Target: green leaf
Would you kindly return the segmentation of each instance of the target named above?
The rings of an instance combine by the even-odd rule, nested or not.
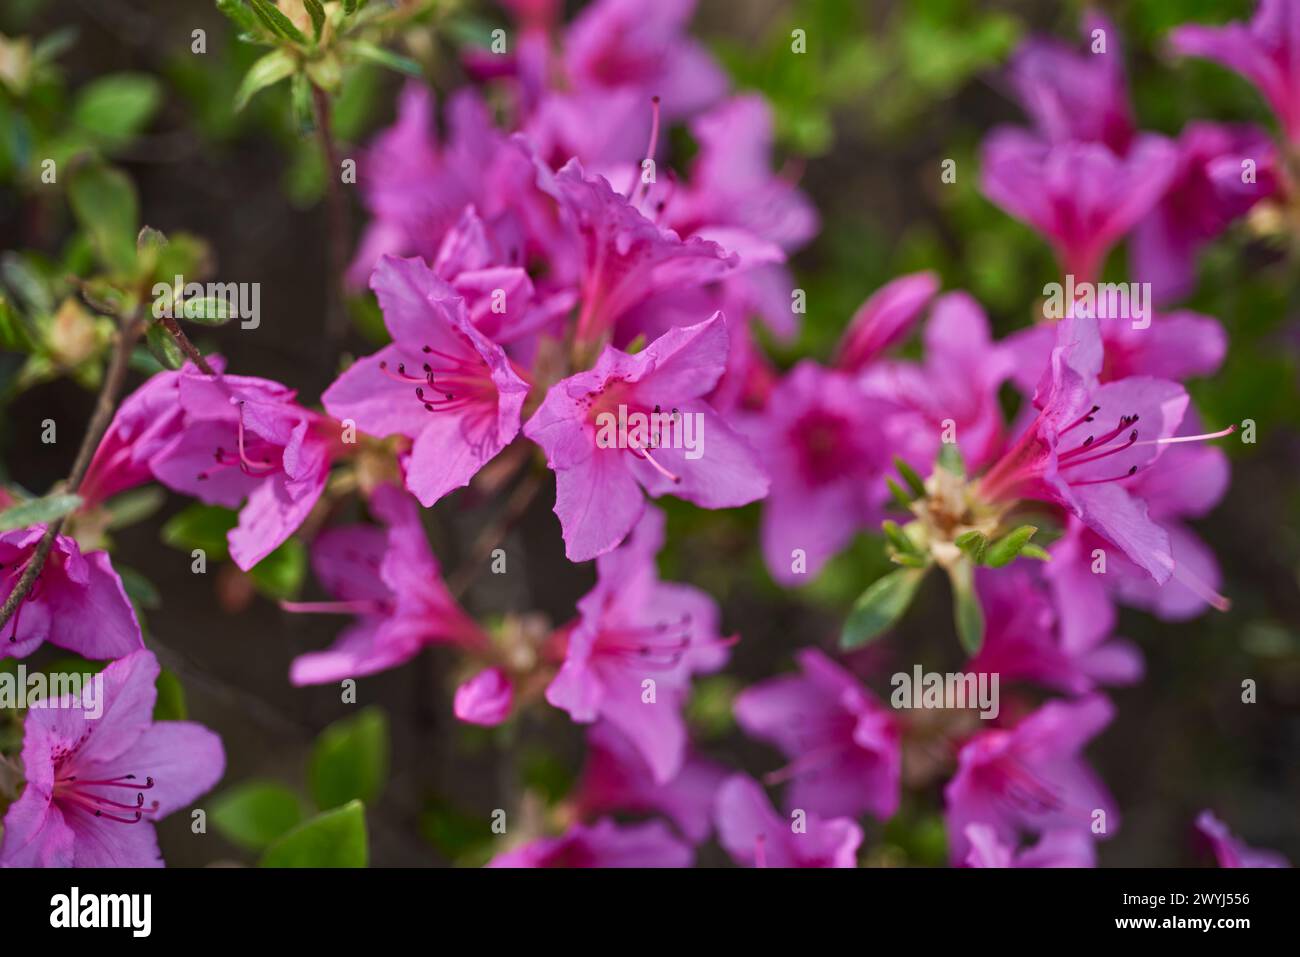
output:
[[[160,324],[152,324],[146,329],[145,342],[149,352],[164,369],[173,370],[181,369],[185,360],[184,354],[169,332]]]
[[[284,50],[275,50],[263,56],[253,64],[243,78],[235,96],[234,108],[236,112],[242,110],[257,92],[292,75],[297,70],[297,63],[293,56]]]
[[[275,781],[253,780],[238,785],[214,798],[211,803],[210,817],[216,830],[230,842],[252,851],[261,851],[302,823],[304,816],[303,802],[295,792]]]
[[[980,563],[988,544],[986,536],[981,532],[976,530],[972,530],[962,534],[954,540],[954,544],[976,563]]]
[[[114,529],[126,527],[144,520],[156,512],[162,505],[165,499],[163,491],[154,485],[129,490],[113,497],[104,504],[110,516],[109,527]]]
[[[161,603],[161,596],[151,581],[138,571],[115,560],[114,569],[118,574],[128,598],[139,608],[150,609],[159,607]]]
[[[287,600],[297,595],[305,578],[307,566],[307,555],[305,546],[298,539],[290,538],[254,566],[249,573],[257,589],[263,594],[275,600]]]
[[[247,0],[256,16],[272,33],[300,44],[307,45],[308,39],[278,7],[266,0]]]
[[[941,442],[936,464],[958,477],[964,477],[966,473],[964,462],[956,442]]]
[[[898,620],[908,608],[925,573],[925,569],[901,568],[878,579],[858,598],[844,624],[839,647],[846,650],[859,647],[878,637]]]
[[[1051,561],[1051,555],[1048,551],[1037,545],[1029,542],[1020,549],[1020,556],[1042,561]]]
[[[914,554],[917,550],[915,544],[911,541],[897,523],[887,519],[881,525],[886,537],[895,550],[903,554]]]
[[[111,271],[128,272],[134,266],[136,255],[136,239],[138,232],[138,206],[134,188],[128,177],[118,170],[102,165],[86,165],[75,168],[70,177],[68,196],[74,215],[88,235],[98,257]]]
[[[894,465],[897,472],[904,480],[912,492],[914,497],[925,497],[927,493],[924,483],[918,474],[901,457],[895,456]]]
[[[261,33],[261,23],[251,10],[239,0],[216,0],[217,9],[231,20],[241,31],[255,36]]]
[[[954,619],[960,643],[965,651],[972,656],[978,653],[982,645],[985,631],[985,621],[981,605],[974,588],[973,575],[973,563],[961,561],[948,568],[954,596]]]
[[[324,812],[289,831],[268,847],[260,862],[261,867],[365,867],[368,862],[368,843],[363,803],[359,801],[352,801],[339,808]]]
[[[1021,525],[988,547],[984,558],[985,564],[995,568],[1005,566],[1014,560],[1038,529],[1032,525]]]
[[[141,73],[118,73],[96,79],[80,90],[73,105],[71,118],[74,125],[111,147],[125,144],[146,126],[156,111],[161,99],[160,85],[156,77]]]
[[[161,531],[162,539],[167,545],[185,550],[202,548],[210,560],[224,559],[228,554],[227,532],[237,524],[238,516],[235,511],[223,507],[192,503],[167,521]]]
[[[310,768],[311,793],[319,808],[332,808],[357,799],[372,804],[383,788],[388,773],[389,735],[387,719],[383,711],[370,706],[353,717],[336,722],[325,729],[316,740]]]
[[[169,670],[163,669],[156,680],[157,697],[153,714],[153,721],[176,720],[186,720],[187,712],[183,688],[177,676]]]
[[[423,76],[423,70],[420,64],[414,60],[394,53],[380,46],[362,41],[355,41],[349,45],[348,50],[359,58],[409,76],[419,78]]]
[[[907,512],[911,512],[911,506],[912,500],[897,483],[891,478],[887,476],[886,481],[893,499],[900,509]]]
[[[54,494],[15,505],[0,512],[0,532],[30,527],[35,524],[51,522],[69,514],[82,504],[81,496],[70,494]]]
[[[326,18],[325,10],[319,0],[303,0],[304,5],[312,21],[314,33],[314,39],[318,41],[320,39]]]
[[[234,314],[227,299],[220,297],[197,297],[183,301],[179,318],[199,324],[210,326],[221,326],[234,318]]]

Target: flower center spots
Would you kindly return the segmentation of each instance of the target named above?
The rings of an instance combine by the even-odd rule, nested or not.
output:
[[[692,637],[693,623],[690,614],[683,614],[680,618],[673,620],[662,620],[647,626],[610,626],[602,628],[596,650],[601,654],[633,661],[656,670],[670,670],[676,667],[689,649],[714,645],[731,645],[736,639],[722,639],[706,642],[695,642]]]
[[[644,461],[672,483],[679,484],[683,479],[664,465],[655,455],[656,451],[665,446],[663,440],[672,438],[682,424],[682,413],[677,409],[665,410],[657,403],[652,409],[628,399],[634,398],[631,388],[625,380],[614,378],[582,399],[586,411],[586,420],[595,430],[597,447],[621,449]]]
[[[101,818],[124,824],[138,824],[146,815],[155,813],[160,805],[157,801],[146,802],[144,791],[155,788],[155,780],[150,776],[141,780],[134,772],[107,779],[83,779],[74,774],[60,776],[56,770],[53,799],[65,807],[75,807]]]
[[[496,404],[496,389],[485,362],[476,355],[472,359],[437,350],[425,344],[421,350],[425,357],[418,375],[411,373],[405,363],[398,363],[395,372],[385,360],[379,363],[380,370],[389,378],[405,384],[414,384],[414,396],[428,412],[457,411],[483,403]]]

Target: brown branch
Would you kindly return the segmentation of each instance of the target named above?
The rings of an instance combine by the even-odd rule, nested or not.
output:
[[[95,409],[68,477],[64,485],[67,492],[73,495],[78,491],[100,442],[110,425],[129,366],[131,352],[145,325],[134,317],[119,326],[115,348],[98,396]],[[27,596],[43,568],[56,538],[65,523],[63,517],[49,523],[35,551],[14,588],[0,609],[0,629],[6,624]]]
[[[191,342],[175,318],[168,316],[163,316],[160,321],[187,358],[206,375],[214,378],[217,374],[202,354]]]
[[[328,225],[328,265],[331,275],[324,341],[327,359],[332,359],[334,353],[346,334],[346,316],[344,307],[348,236],[348,209],[341,187],[339,157],[331,126],[329,96],[321,89],[313,85],[312,91],[317,134],[325,165],[326,200]]]
[[[507,501],[501,513],[493,523],[483,529],[471,548],[469,557],[448,580],[448,589],[458,600],[480,574],[487,559],[509,531],[523,516],[541,488],[547,472],[537,469],[519,483]]]

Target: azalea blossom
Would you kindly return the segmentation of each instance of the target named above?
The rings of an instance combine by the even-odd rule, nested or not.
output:
[[[454,712],[457,718],[468,723],[486,726],[494,726],[503,722],[509,715],[513,699],[513,687],[508,676],[497,666],[482,671],[458,686],[454,698]]]
[[[241,569],[248,570],[281,545],[301,525],[323,492],[339,434],[337,425],[296,403],[294,391],[271,380],[220,373],[210,377],[189,365],[164,379],[157,388],[166,391],[182,413],[181,423],[169,440],[156,447],[149,443],[150,467],[156,479],[176,491],[190,495],[207,504],[240,509],[239,524],[228,533],[230,556]]]
[[[695,854],[691,846],[675,836],[663,821],[650,821],[639,824],[619,825],[606,818],[590,826],[576,824],[560,837],[539,839],[494,857],[488,866],[494,868],[681,868],[691,866]]]
[[[899,726],[893,716],[853,676],[816,649],[806,648],[795,655],[801,673],[776,677],[749,687],[736,698],[733,708],[737,721],[747,734],[774,744],[791,760],[787,766],[765,777],[766,783],[790,782],[785,804],[826,818],[843,817],[854,818],[865,811],[883,820],[892,816],[898,806],[901,759]]]
[[[519,432],[521,410],[529,387],[501,348],[472,323],[463,298],[420,259],[385,258],[377,266],[371,281],[394,341],[376,354],[356,360],[321,396],[326,408],[334,418],[354,421],[359,429],[378,437],[401,435],[413,441],[405,464],[406,486],[427,508],[456,488],[466,486],[481,467],[497,455]]]
[[[1045,569],[1033,563],[1019,562],[1005,569],[980,568],[976,575],[977,592],[986,623],[985,638],[979,652],[966,667],[970,672],[997,674],[1002,681],[1026,680],[1072,694],[1088,693],[1101,684],[1133,684],[1143,676],[1142,654],[1131,643],[1112,639],[1113,614],[1099,622],[1083,616],[1077,604],[1061,604],[1061,593],[1050,586],[1049,578],[1057,569],[1054,561]]]
[[[144,646],[137,616],[106,551],[83,552],[74,538],[58,534],[33,585],[16,608],[0,637],[0,659],[27,657],[45,641],[91,659],[117,659]],[[34,557],[47,528],[43,524],[0,533],[0,604],[9,597]]]
[[[609,722],[597,721],[587,733],[587,753],[581,774],[571,796],[578,813],[585,819],[613,812],[660,813],[668,817],[685,838],[696,845],[705,841],[712,831],[714,796],[727,773],[724,768],[695,754],[687,754],[678,773],[668,782],[658,782],[650,765],[632,741]]]
[[[290,679],[294,685],[322,684],[371,674],[406,663],[428,644],[454,644],[472,650],[486,646],[487,637],[450,594],[430,549],[413,500],[399,489],[387,484],[376,489],[370,500],[371,511],[384,522],[385,528],[366,525],[342,526],[324,531],[313,544],[312,561],[317,578],[334,600],[322,602],[281,602],[283,609],[293,612],[351,614],[357,617],[329,650],[302,654],[292,663]]]
[[[1053,247],[1063,273],[1073,274],[1078,281],[1096,281],[1110,249],[1150,212],[1165,194],[1176,168],[1177,148],[1164,137],[1142,133],[1122,158],[1102,144],[1073,141],[1054,145],[1027,131],[1003,127],[989,134],[981,148],[981,189],[989,199],[1042,234]]]
[[[678,774],[686,757],[687,733],[681,713],[693,673],[715,671],[725,663],[728,646],[735,641],[719,636],[717,608],[707,594],[693,587],[659,580],[653,559],[664,543],[664,517],[657,509],[647,509],[625,544],[597,560],[597,585],[578,602],[579,619],[566,630],[563,666],[546,690],[546,701],[566,711],[574,721],[589,724],[602,717],[625,735],[647,762],[656,782],[664,785]]]
[[[752,448],[704,399],[724,372],[728,346],[727,322],[719,313],[702,322],[685,328],[673,328],[635,355],[607,346],[592,369],[567,377],[550,388],[539,408],[523,429],[525,435],[541,446],[556,477],[556,514],[560,521],[569,560],[586,561],[614,549],[637,523],[646,507],[643,491],[654,497],[670,494],[706,508],[733,508],[764,497],[769,481]],[[622,407],[626,414],[692,416],[703,445],[692,459],[683,447],[651,447],[629,433],[627,447],[602,447],[598,441],[598,420],[605,414],[618,418]]]
[[[804,814],[800,820],[784,819],[777,814],[760,785],[747,775],[737,774],[727,779],[717,791],[716,818],[719,841],[735,861],[742,866],[768,867],[851,868],[857,865],[856,855],[863,838],[863,831],[856,821],[843,817],[825,820],[814,814]]]
[[[1175,29],[1169,37],[1172,48],[1181,55],[1206,58],[1240,74],[1257,87],[1276,115],[1285,137],[1294,144],[1300,144],[1300,25],[1300,3],[1295,0],[1260,0],[1250,23],[1233,22],[1217,27],[1194,24],[1186,24]]]
[[[1260,850],[1249,847],[1234,836],[1225,824],[1209,810],[1204,810],[1196,818],[1196,828],[1210,843],[1219,866],[1226,868],[1285,868],[1291,866],[1284,856],[1271,850]]]
[[[0,867],[163,867],[154,827],[155,822],[184,807],[213,787],[223,774],[225,758],[219,737],[195,722],[152,720],[159,667],[152,653],[139,649],[108,665],[102,672],[104,711],[98,719],[65,699],[59,708],[31,709],[25,719],[22,757],[26,786],[5,815]]]
[[[1034,845],[1018,850],[1001,842],[995,830],[987,824],[976,823],[966,826],[965,835],[971,849],[964,862],[966,866],[977,868],[1045,868],[1080,867],[1089,868],[1095,866],[1096,850],[1095,843],[1089,835],[1075,830],[1047,831]]]
[[[1011,448],[988,471],[978,483],[979,494],[989,501],[1030,498],[1058,503],[1120,549],[1158,583],[1169,581],[1174,566],[1168,534],[1150,519],[1146,506],[1128,491],[1123,482],[1152,464],[1174,437],[1189,401],[1185,390],[1177,383],[1138,375],[1099,385],[1104,350],[1095,318],[1074,315],[1058,323],[1058,343],[1033,399],[1038,414]]]
[[[1119,817],[1112,798],[1079,754],[1088,741],[1110,723],[1115,711],[1107,699],[1096,694],[1073,702],[1050,701],[1009,729],[999,728],[980,732],[960,748],[957,772],[945,787],[946,815],[950,857],[953,862],[965,861],[971,849],[970,824],[985,824],[999,843],[1015,848],[1021,834],[1042,834],[1059,830],[1107,838],[1119,828]],[[1093,831],[1096,822],[1104,822],[1104,831]]]

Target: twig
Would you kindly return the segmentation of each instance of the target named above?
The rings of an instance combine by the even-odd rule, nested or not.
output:
[[[202,354],[191,342],[175,318],[164,315],[160,320],[165,328],[188,359],[206,375],[214,378],[217,374]]]
[[[325,164],[326,199],[328,223],[328,245],[329,267],[332,279],[327,310],[325,343],[328,357],[332,357],[334,351],[342,341],[346,332],[346,316],[344,310],[344,284],[347,260],[348,226],[347,206],[341,189],[340,166],[336,144],[332,134],[329,97],[322,89],[313,85],[312,91],[317,133]]]
[[[143,331],[144,323],[132,316],[119,327],[116,345],[96,403],[95,409],[65,484],[67,493],[76,493],[88,469],[94,453],[111,422],[129,365],[130,356],[135,343]],[[62,517],[49,523],[35,551],[14,588],[0,609],[0,629],[6,624],[27,596],[41,572],[64,521]]]
[[[473,544],[469,557],[448,580],[448,588],[452,595],[459,599],[479,575],[487,559],[513,526],[524,514],[541,488],[546,472],[539,470],[533,472],[515,488],[496,520],[482,531]]]

